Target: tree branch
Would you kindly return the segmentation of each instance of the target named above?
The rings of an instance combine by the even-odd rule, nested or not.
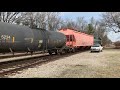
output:
[[[7,22],[9,23],[12,18],[18,14],[20,13],[18,12],[14,12],[16,13],[12,13],[14,14],[9,18]]]

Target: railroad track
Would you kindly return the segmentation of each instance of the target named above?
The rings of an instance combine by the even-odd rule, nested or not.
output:
[[[10,53],[2,54],[0,54],[0,59],[9,58],[16,57],[25,56],[32,55],[30,53],[26,53],[22,52],[24,53],[15,53],[14,55]],[[37,52],[33,53],[33,55],[38,54],[42,54],[44,52]]]
[[[42,56],[39,57],[41,58],[29,59],[25,60],[27,59],[19,61],[6,62],[0,63],[0,77],[6,77],[4,76],[12,73],[16,73],[16,72],[24,69],[27,68],[34,66],[35,66],[46,61],[47,61],[50,56],[48,55],[44,55]]]
[[[29,67],[34,67],[38,65],[40,65],[53,61],[58,60],[60,58],[67,57],[71,55],[73,55],[81,52],[74,52],[76,53],[63,54],[62,56],[60,55],[51,55],[53,56],[49,55],[45,55],[32,59],[34,58],[31,59],[16,61],[9,62],[7,63],[8,62],[0,63],[0,77],[3,78],[8,76],[6,75],[15,74],[13,73],[18,73],[18,71],[22,71],[24,69],[31,68]]]

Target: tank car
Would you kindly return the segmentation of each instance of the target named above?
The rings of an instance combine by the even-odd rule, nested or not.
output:
[[[45,51],[45,50],[49,52],[51,55],[52,53],[57,51],[57,49],[59,49],[65,45],[66,39],[65,35],[59,32],[55,32],[42,29],[32,29],[26,26],[22,26],[13,24],[3,23],[5,22],[0,22],[0,52],[7,52],[12,51],[10,52],[26,51],[28,52],[29,50],[32,54],[33,51]]]

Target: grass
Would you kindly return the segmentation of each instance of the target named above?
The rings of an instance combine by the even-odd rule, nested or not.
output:
[[[98,67],[100,66],[96,67],[92,67],[88,65],[87,66],[85,65],[77,65],[69,66],[69,68],[63,71],[58,77],[61,78],[120,78],[120,51],[116,49],[105,49],[107,52],[104,54],[105,60],[102,60],[105,62],[102,62],[108,66],[102,67],[104,66]]]

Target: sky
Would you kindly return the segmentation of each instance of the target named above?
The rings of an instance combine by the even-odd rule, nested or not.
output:
[[[63,19],[69,18],[74,20],[76,17],[84,17],[85,19],[85,20],[89,21],[91,17],[94,17],[96,19],[100,19],[101,12],[61,12],[61,15]]]
[[[75,20],[77,16],[78,17],[84,17],[86,21],[89,21],[91,17],[94,17],[96,20],[101,19],[101,13],[103,12],[61,12],[61,17],[64,19],[68,18],[71,19]],[[112,41],[114,42],[120,40],[120,33],[109,32],[108,34],[108,38]]]

